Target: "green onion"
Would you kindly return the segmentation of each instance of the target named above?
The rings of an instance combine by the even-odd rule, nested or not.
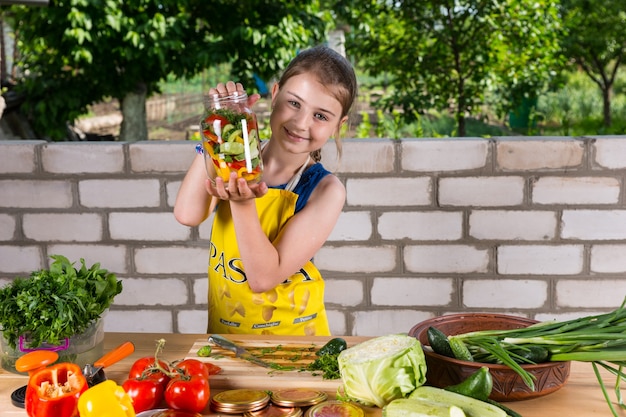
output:
[[[626,297],[620,307],[609,313],[583,317],[566,321],[551,321],[541,322],[524,328],[505,330],[483,330],[454,335],[455,340],[464,344],[477,362],[487,362],[504,364],[516,372],[528,387],[535,390],[533,376],[522,367],[519,363],[533,363],[520,354],[532,348],[546,349],[549,353],[548,360],[553,362],[570,361],[591,362],[601,388],[613,415],[617,416],[608,396],[606,389],[598,371],[598,365],[616,377],[615,391],[621,408],[626,408],[622,401],[620,386],[621,380],[626,380],[626,375],[621,368],[626,365]]]

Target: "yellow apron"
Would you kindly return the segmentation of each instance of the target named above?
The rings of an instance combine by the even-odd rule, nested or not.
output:
[[[324,303],[324,282],[319,271],[310,260],[299,271],[273,289],[262,293],[253,293],[247,283],[236,240],[236,236],[229,203],[223,202],[218,205],[213,224],[208,272],[209,280],[208,303],[208,333],[276,334],[285,335],[330,335]],[[290,191],[279,189],[270,189],[266,195],[255,200],[262,228],[272,242],[276,240],[287,221],[293,216],[298,195]]]

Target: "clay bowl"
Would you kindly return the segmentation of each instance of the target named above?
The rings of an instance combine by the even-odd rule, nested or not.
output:
[[[570,362],[550,362],[533,365],[522,365],[523,368],[536,377],[534,391],[529,388],[515,372],[505,365],[489,364],[458,360],[434,353],[428,343],[427,331],[430,326],[434,326],[448,336],[481,330],[502,330],[526,327],[537,322],[528,318],[499,314],[469,313],[465,314],[452,314],[429,319],[417,324],[410,330],[409,335],[417,338],[421,343],[424,349],[427,368],[427,384],[441,388],[459,383],[483,366],[488,366],[493,379],[493,388],[490,399],[500,402],[524,400],[547,395],[561,388],[567,381],[570,371]]]

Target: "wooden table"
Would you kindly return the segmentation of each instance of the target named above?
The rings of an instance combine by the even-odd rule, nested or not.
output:
[[[524,417],[568,416],[592,417],[596,416],[609,417],[611,413],[603,397],[597,380],[590,364],[573,362],[570,377],[566,385],[558,391],[547,396],[531,400],[504,403],[506,406],[518,412]],[[129,357],[105,369],[106,377],[121,384],[125,379],[132,363],[140,357],[153,355],[157,340],[163,338],[167,341],[162,356],[166,360],[182,359],[187,356],[201,340],[206,340],[207,335],[199,334],[162,334],[140,333],[108,333],[105,337],[105,353],[125,341],[132,341],[135,345],[135,352]],[[237,384],[237,377],[228,374],[231,368],[227,361],[237,362],[239,366],[252,366],[253,372],[261,373],[264,377],[258,379],[258,388],[265,390],[275,389],[272,384],[279,384],[280,377],[275,374],[268,374],[271,370],[254,366],[233,358],[224,358],[214,362],[228,370],[216,379],[211,381],[211,390],[212,394],[229,388],[230,384]],[[25,411],[12,405],[10,401],[10,395],[16,389],[26,384],[28,378],[0,369],[0,416],[26,416]],[[280,337],[281,342],[290,341],[301,344],[306,343],[322,344],[329,338]],[[327,391],[329,398],[334,398],[334,386],[321,383],[319,389]],[[239,341],[249,341],[258,340],[258,337],[237,335],[230,338]],[[366,409],[367,417],[379,417],[381,411],[376,408]],[[362,337],[344,337],[350,345],[366,339]],[[614,385],[614,379],[607,377],[605,383],[609,386]],[[306,374],[293,371],[291,377],[296,378],[295,374]],[[205,415],[217,415],[210,412],[207,407]],[[301,380],[309,381],[310,375]],[[626,416],[626,412],[620,411],[621,415]]]

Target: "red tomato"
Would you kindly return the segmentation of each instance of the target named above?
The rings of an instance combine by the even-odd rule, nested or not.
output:
[[[165,400],[169,408],[198,413],[204,410],[208,403],[210,398],[210,391],[208,379],[198,375],[176,377],[171,379],[165,391]]]
[[[186,359],[174,365],[176,369],[181,370],[184,375],[194,376],[195,375],[208,379],[209,375],[209,370],[203,362],[195,359]]]
[[[132,401],[135,413],[139,413],[143,411],[152,409],[157,407],[163,398],[164,390],[163,386],[156,379],[128,379],[123,383],[122,387],[130,397]]]
[[[170,379],[166,374],[154,368],[155,361],[155,357],[144,357],[135,361],[130,370],[128,378],[131,379],[137,379],[146,378],[156,380],[165,389]],[[163,361],[159,361],[160,366],[165,370],[169,370],[167,363]]]
[[[209,375],[214,375],[218,374],[222,372],[222,368],[218,366],[208,362],[206,362],[204,363],[207,368],[209,372]]]

